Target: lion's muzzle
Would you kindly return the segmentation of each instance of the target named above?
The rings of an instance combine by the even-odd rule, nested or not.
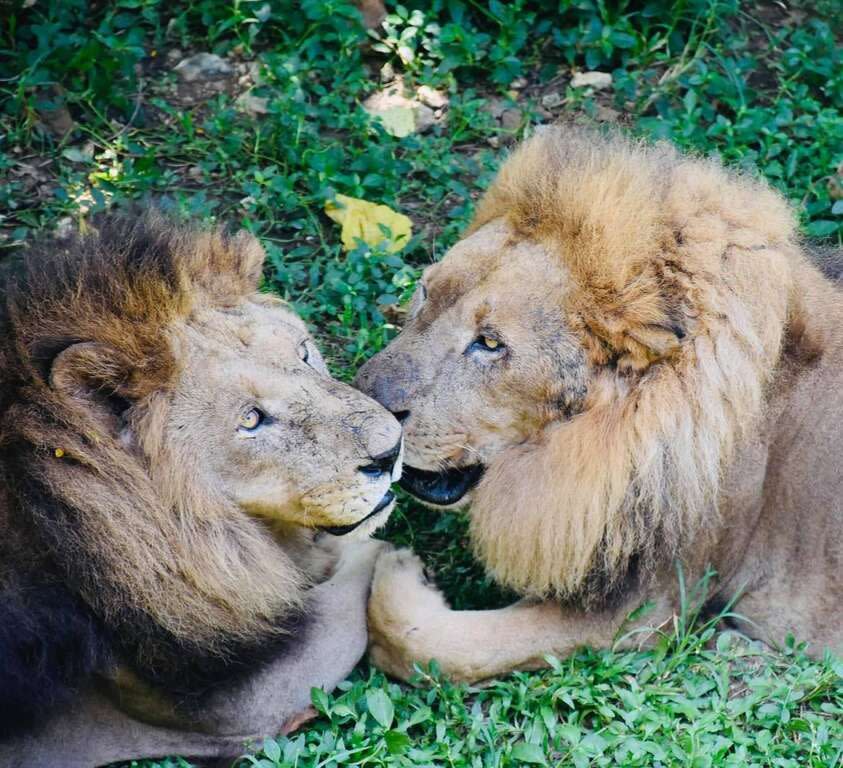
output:
[[[351,532],[367,521],[373,518],[386,509],[392,504],[396,496],[390,489],[370,513],[356,522],[348,525],[334,526],[324,526],[320,529],[332,535],[338,536],[342,536]]]

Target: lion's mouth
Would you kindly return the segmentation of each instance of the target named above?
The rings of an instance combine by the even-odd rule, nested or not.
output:
[[[332,535],[341,536],[349,533],[354,530],[366,521],[370,519],[388,507],[393,501],[396,495],[389,489],[383,497],[369,514],[354,523],[340,526],[325,526],[320,529]]]
[[[405,464],[400,482],[400,486],[422,501],[439,506],[449,506],[458,502],[472,488],[478,483],[482,476],[485,468],[480,464],[438,472],[426,471],[411,467]]]

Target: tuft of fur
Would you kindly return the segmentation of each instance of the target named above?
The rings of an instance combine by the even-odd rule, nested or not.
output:
[[[175,227],[154,213],[138,218],[114,218],[90,235],[59,242],[46,242],[28,251],[4,273],[0,316],[0,605],[7,615],[30,611],[19,636],[10,630],[0,636],[0,657],[35,659],[35,670],[26,691],[40,694],[39,707],[102,662],[101,645],[115,641],[118,651],[151,681],[185,693],[198,692],[279,650],[303,621],[302,591],[306,580],[265,527],[181,472],[167,478],[156,474],[166,447],[150,442],[142,452],[122,444],[120,424],[144,423],[148,435],[166,414],[166,396],[179,371],[178,347],[171,329],[202,309],[233,307],[257,289],[264,252],[251,236]],[[18,688],[27,683],[13,670]],[[51,584],[64,584],[64,592],[52,590]],[[19,582],[36,585],[23,591]]]
[[[476,551],[498,580],[523,594],[558,597],[595,606],[632,577],[644,577],[692,545],[701,549],[720,523],[717,510],[722,467],[761,413],[764,388],[778,360],[785,333],[792,275],[804,259],[796,244],[794,216],[783,199],[758,180],[726,170],[715,161],[683,156],[667,144],[644,145],[615,134],[548,128],[513,152],[479,205],[471,231],[502,217],[520,234],[545,244],[557,255],[573,286],[565,299],[566,320],[582,341],[593,376],[584,412],[547,430],[539,443],[511,448],[489,466],[471,508],[471,532]]]

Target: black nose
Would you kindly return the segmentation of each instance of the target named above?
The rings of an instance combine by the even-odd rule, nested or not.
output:
[[[401,439],[390,449],[371,458],[371,463],[357,467],[362,473],[374,477],[378,477],[382,474],[391,472],[395,464],[400,453],[401,445]]]
[[[410,410],[401,410],[399,411],[393,411],[392,414],[396,419],[399,423],[403,424],[410,415]]]

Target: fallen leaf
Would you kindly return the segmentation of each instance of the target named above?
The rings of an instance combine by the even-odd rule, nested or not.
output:
[[[362,106],[371,116],[379,121],[388,133],[399,138],[403,137],[415,132],[423,132],[431,127],[436,121],[436,117],[431,107],[419,100],[408,98],[404,95],[403,81],[399,79],[391,85],[372,94],[363,102]]]
[[[578,88],[591,87],[595,89],[601,89],[611,87],[613,80],[611,73],[598,71],[587,71],[585,72],[579,72],[574,75],[571,81],[571,87]]]
[[[362,241],[371,247],[387,242],[387,249],[391,252],[400,251],[409,240],[412,230],[412,221],[406,216],[394,211],[386,205],[378,204],[361,199],[338,194],[333,201],[326,202],[325,213],[334,221],[341,225],[341,236],[344,249],[348,251],[357,247],[358,241]],[[391,235],[387,235],[383,228],[387,229]]]
[[[416,127],[415,112],[412,108],[396,106],[387,108],[377,113],[376,116],[390,135],[401,138],[414,132]]]

